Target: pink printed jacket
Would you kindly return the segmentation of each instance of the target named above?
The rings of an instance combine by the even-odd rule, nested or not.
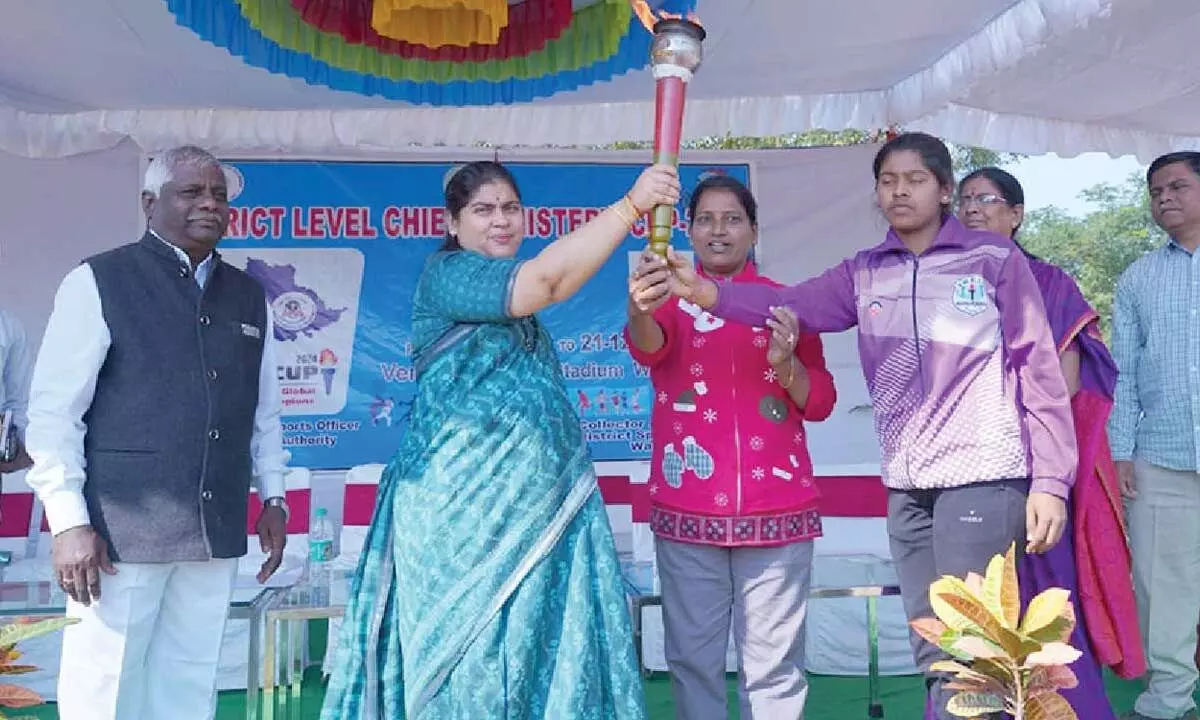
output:
[[[726,546],[770,546],[811,539],[822,533],[803,420],[820,421],[830,416],[837,396],[832,376],[825,367],[821,341],[816,334],[802,334],[796,346],[797,372],[806,372],[811,386],[805,408],[797,408],[767,362],[770,330],[719,319],[694,305],[673,299],[654,314],[666,337],[663,347],[650,355],[636,349],[626,329],[626,339],[634,360],[649,368],[655,394],[652,417],[651,526],[656,535],[680,542]],[[781,286],[758,273],[752,262],[730,282]]]

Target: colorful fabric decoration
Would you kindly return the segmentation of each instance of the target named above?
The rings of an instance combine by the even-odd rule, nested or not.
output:
[[[235,0],[244,18],[267,39],[281,47],[303,54],[337,68],[397,81],[429,82],[444,83],[481,80],[499,82],[515,78],[528,79],[562,71],[576,70],[597,60],[615,55],[629,26],[632,13],[626,0],[604,0],[582,11],[560,37],[547,43],[544,49],[521,58],[483,62],[451,62],[408,59],[398,55],[381,53],[364,45],[352,45],[339,35],[320,31],[304,23],[288,0]],[[230,0],[215,0],[218,4]]]
[[[503,28],[495,44],[472,44],[465,47],[449,45],[433,48],[417,43],[399,41],[381,36],[371,25],[372,0],[291,0],[292,7],[299,14],[302,21],[324,32],[340,34],[349,44],[370,46],[382,53],[417,59],[456,62],[480,62],[525,56],[543,49],[548,41],[558,38],[573,19],[573,0],[525,0],[509,7],[508,24]]]
[[[371,25],[383,37],[422,44],[434,48],[450,45],[464,47],[473,44],[493,44],[497,42],[501,31],[508,23],[508,0],[374,0]]]
[[[416,104],[443,106],[476,106],[527,102],[602,81],[647,65],[652,36],[633,15],[627,0],[523,0],[510,4],[504,0],[170,0],[163,0],[180,24],[251,65],[317,85]],[[373,12],[384,4],[393,11],[456,3],[475,12],[503,7],[505,19],[484,42],[439,36],[427,27],[419,37],[409,28],[403,41],[387,37],[370,26]],[[651,3],[655,10],[679,14],[693,11],[697,0],[664,0]]]

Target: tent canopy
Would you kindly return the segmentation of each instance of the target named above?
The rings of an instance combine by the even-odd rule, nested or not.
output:
[[[809,4],[795,0],[694,0],[683,4],[694,8],[708,30],[705,62],[690,85],[684,137],[773,135],[814,129],[878,129],[897,125],[936,133],[954,142],[1024,153],[1099,151],[1148,159],[1164,151],[1200,146],[1200,66],[1190,55],[1200,28],[1200,3],[1191,0],[883,0]],[[653,137],[653,80],[646,68],[647,31],[630,22],[629,38],[595,73],[584,72],[566,91],[543,85],[526,92],[498,82],[485,94],[443,92],[434,80],[406,102],[398,85],[369,78],[357,84],[295,52],[256,48],[253,28],[238,35],[231,27],[244,0],[46,0],[12,4],[0,29],[0,150],[30,157],[60,157],[110,147],[129,137],[149,151],[189,141],[226,152],[403,149],[411,146],[534,145],[591,145]],[[229,17],[202,16],[209,6],[228,6]],[[575,0],[578,8],[606,0]]]

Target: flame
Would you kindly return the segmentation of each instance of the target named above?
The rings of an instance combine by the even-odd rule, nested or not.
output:
[[[653,32],[654,25],[660,20],[669,19],[685,19],[683,15],[669,13],[664,11],[660,11],[656,14],[650,7],[647,0],[629,0],[631,8],[641,23],[648,31]],[[686,17],[687,20],[701,26],[699,18],[694,12],[689,12]]]

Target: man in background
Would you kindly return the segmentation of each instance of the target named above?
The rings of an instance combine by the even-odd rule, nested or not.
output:
[[[1134,262],[1120,277],[1115,294],[1112,353],[1120,371],[1109,428],[1110,441],[1126,503],[1134,580],[1149,671],[1147,687],[1138,698],[1129,720],[1197,718],[1193,696],[1199,676],[1195,660],[1200,602],[1200,448],[1200,152],[1180,152],[1158,157],[1146,173],[1153,219],[1171,237],[1165,245]]]

